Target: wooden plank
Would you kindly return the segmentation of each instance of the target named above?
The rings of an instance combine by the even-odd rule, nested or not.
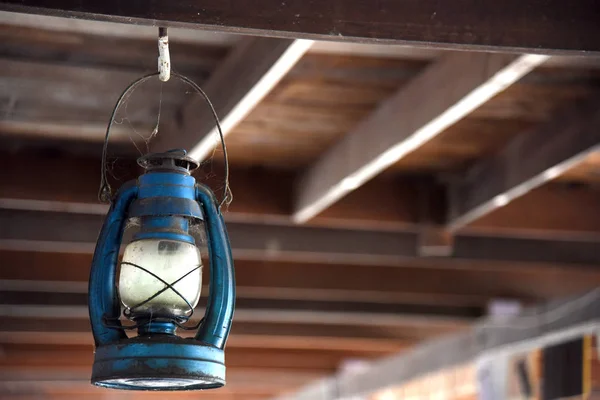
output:
[[[346,352],[350,355],[358,353],[375,355],[400,351],[412,345],[417,341],[434,335],[460,331],[464,326],[451,325],[441,326],[437,329],[407,325],[403,327],[389,327],[382,329],[375,326],[313,324],[293,322],[280,322],[282,323],[237,321],[233,326],[231,336],[228,342],[228,348],[288,350],[320,350]],[[93,345],[88,318],[43,318],[34,319],[22,317],[4,317],[5,322],[0,329],[0,343],[8,345],[26,344],[39,345]],[[184,337],[192,337],[194,332],[182,331],[178,333]]]
[[[76,32],[53,29],[45,26],[48,18],[6,13],[0,16],[0,34],[5,40],[0,43],[0,54],[6,59],[63,64],[70,64],[76,66],[92,66],[136,72],[140,75],[155,71],[157,54],[156,31],[151,28],[138,28],[153,33],[150,37],[141,38],[122,36],[111,36],[110,31],[115,24],[101,23],[105,29],[101,32],[90,30],[90,21],[74,21],[84,24],[87,29]],[[203,82],[226,55],[229,46],[204,44],[201,41],[201,33],[195,32],[199,40],[196,44],[177,41],[176,32],[168,32],[172,40],[171,49],[176,55],[177,71],[190,77],[199,83]],[[19,22],[22,17],[34,17],[36,22],[24,27]],[[70,22],[59,18],[63,28]]]
[[[34,151],[10,153],[0,153],[0,208],[27,209],[42,211],[66,211],[104,214],[108,210],[106,206],[98,203],[97,197],[100,160],[92,157],[58,157]],[[420,200],[420,188],[423,183],[420,179],[397,179],[393,177],[383,177],[374,180],[345,198],[312,221],[311,225],[325,227],[397,230],[411,229],[419,222]],[[228,222],[279,223],[289,224],[291,220],[293,183],[297,173],[290,171],[274,171],[261,168],[234,168],[230,172],[230,183],[235,199],[225,212],[225,217]],[[222,177],[222,168],[215,164],[194,173],[200,182],[210,185],[221,197]],[[117,187],[128,179],[134,179],[141,171],[126,157],[117,163],[119,181],[112,186]],[[441,223],[445,205],[439,201],[431,206],[432,222]],[[443,199],[441,187],[434,187],[437,199]],[[378,207],[367,207],[374,199],[378,199]],[[36,181],[31,180],[31,171],[35,171]]]
[[[307,221],[399,160],[426,143],[526,74],[545,60],[545,56],[528,55],[520,56],[476,53],[449,55],[433,64],[384,102],[308,169],[299,182],[293,219],[300,224]]]
[[[377,352],[372,352],[367,349],[357,349],[353,352],[334,350],[258,349],[250,349],[233,347],[227,349],[227,368],[240,369],[256,368],[265,372],[278,370],[289,372],[333,373],[343,361],[349,357],[355,357],[367,360],[382,355]],[[78,367],[83,369],[90,368],[93,362],[93,345],[71,345],[13,344],[3,346],[4,351],[3,356],[0,360],[0,368],[13,366],[17,368],[50,368],[55,367],[59,368]]]
[[[0,208],[45,211],[105,214],[108,207],[97,202],[99,159],[92,157],[84,158],[80,156],[54,156],[34,150],[0,154]],[[426,179],[388,176],[384,175],[374,179],[342,199],[310,222],[310,226],[393,231],[418,231],[422,224],[430,224],[433,230],[442,223],[447,206],[444,188]],[[594,238],[600,231],[600,221],[593,212],[598,194],[591,187],[573,188],[559,185],[537,190],[469,226],[464,232],[521,237],[571,239]],[[274,171],[261,168],[234,168],[231,172],[231,185],[235,199],[224,214],[227,222],[291,224],[293,184],[296,174],[291,171]],[[222,172],[217,164],[195,173],[198,180],[209,185],[220,194]],[[117,163],[120,182],[114,182],[115,188],[126,180],[135,178],[140,171],[125,157]],[[31,171],[36,171],[33,181]],[[424,195],[431,200],[424,202]]]
[[[276,224],[227,223],[228,230],[234,257],[241,260],[271,260],[305,262],[340,263],[359,265],[401,265],[409,261],[417,265],[453,268],[510,268],[523,263],[596,265],[600,263],[600,255],[597,251],[597,242],[541,239],[523,239],[503,237],[462,235],[456,237],[453,256],[434,260],[419,258],[417,252],[418,235],[414,232],[394,232],[293,226]],[[99,215],[50,212],[0,210],[0,248],[25,251],[89,253],[93,251],[103,218]]]
[[[510,357],[538,349],[580,338],[585,335],[595,335],[599,325],[600,299],[598,289],[576,297],[541,305],[527,310],[522,314],[499,321],[486,319],[476,324],[468,331],[425,343],[408,352],[387,358],[360,372],[341,372],[330,377],[319,381],[295,393],[282,396],[279,400],[326,400],[348,398],[354,396],[366,396],[388,387],[405,384],[440,371],[445,371],[477,361],[487,360],[494,365]],[[324,394],[329,394],[335,388],[336,395],[332,397]]]
[[[542,52],[552,49],[563,52],[599,51],[596,39],[599,34],[597,22],[600,12],[594,0],[583,0],[573,4],[558,0],[531,0],[525,8],[518,0],[505,0],[500,6],[496,1],[464,0],[448,3],[431,0],[417,2],[384,0],[375,5],[359,0],[329,0],[316,5],[295,2],[283,4],[279,1],[267,0],[252,3],[253,13],[247,13],[248,2],[241,0],[226,2],[189,2],[175,4],[164,0],[145,4],[131,3],[123,4],[117,0],[86,4],[73,0],[66,0],[57,4],[43,0],[5,0],[0,4],[1,10],[139,24],[176,26],[255,35],[264,35],[372,43],[383,42],[410,45],[420,45],[472,49],[524,49]]]
[[[534,188],[524,195],[513,199],[510,203],[503,207],[498,207],[470,223],[466,229],[470,231],[505,233],[508,235],[515,234],[515,227],[518,227],[519,233],[523,237],[547,234],[557,237],[573,238],[598,236],[600,224],[600,216],[595,211],[600,201],[600,191],[592,185],[588,186],[564,184],[560,182],[551,181],[541,186]],[[569,225],[570,234],[563,229]]]
[[[3,135],[24,133],[30,136],[42,137],[54,134],[58,139],[86,140],[100,142],[103,138],[111,112],[118,97],[127,85],[140,76],[140,72],[93,65],[82,66],[43,61],[27,61],[2,58],[0,62],[1,73],[0,82],[4,92],[0,108],[4,116],[0,126],[0,131]],[[114,135],[111,139],[123,141],[139,141],[139,135],[148,139],[156,121],[156,115],[162,86],[157,79],[135,89],[128,101],[128,107],[122,107],[116,119]],[[162,92],[161,112],[166,118],[175,113],[185,99],[185,93],[176,85],[164,85]],[[57,127],[71,126],[71,129],[63,133]],[[155,103],[149,108],[147,98],[156,99]],[[79,133],[72,127],[81,126]],[[131,151],[136,152],[135,147],[131,144]]]
[[[453,326],[465,326],[470,320],[483,314],[483,307],[460,307],[444,305],[401,304],[385,303],[364,303],[351,300],[342,301],[289,300],[257,298],[246,298],[239,296],[236,301],[236,322],[264,322],[281,323],[286,321],[310,324],[349,325],[367,325],[371,323],[380,326],[426,326],[431,328]],[[87,293],[40,292],[24,291],[6,291],[0,294],[0,316],[21,316],[33,318],[85,317],[87,313]],[[197,306],[196,315],[201,315],[206,305],[207,298],[203,297]],[[197,321],[199,317],[194,316],[192,320]]]
[[[313,41],[266,38],[253,38],[244,40],[234,48],[207,81],[203,89],[208,96],[221,120],[222,133],[225,137],[269,92],[287,73],[309,48]],[[152,150],[161,151],[177,148],[188,149],[190,156],[201,161],[211,154],[219,143],[219,135],[212,113],[203,100],[197,97],[187,103],[182,112],[181,123],[177,130],[177,134],[157,136]]]
[[[440,305],[471,307],[484,307],[491,298],[511,298],[530,303],[555,297],[571,295],[600,285],[600,274],[591,269],[586,270],[572,266],[559,266],[541,269],[534,266],[510,270],[437,268],[433,265],[426,268],[406,262],[401,268],[375,265],[366,265],[275,262],[264,262],[236,260],[236,284],[238,297],[249,299],[340,301],[372,303]],[[29,292],[86,293],[92,254],[74,254],[31,252],[0,251],[0,264],[12,267],[0,269],[0,292],[16,291]],[[452,286],[447,285],[447,281],[454,281]]]
[[[591,153],[599,149],[600,141],[600,98],[594,96],[586,101],[571,104],[554,118],[531,131],[517,137],[493,157],[482,161],[473,167],[465,176],[464,181],[456,185],[451,194],[448,228],[453,231],[459,230],[496,209],[503,207],[534,189],[556,178],[569,169],[580,163]]]

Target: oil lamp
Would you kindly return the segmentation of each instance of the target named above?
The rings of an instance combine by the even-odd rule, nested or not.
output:
[[[216,388],[225,385],[224,349],[233,317],[235,297],[234,271],[228,237],[218,203],[210,188],[196,182],[191,173],[199,164],[180,150],[151,154],[138,158],[138,164],[146,170],[138,179],[124,184],[114,198],[101,231],[93,258],[89,286],[89,312],[96,349],[91,382],[98,386],[120,389],[145,390],[184,390]],[[183,338],[176,335],[177,327],[185,327],[200,297],[202,269],[198,240],[193,235],[205,228],[210,264],[210,289],[206,311],[193,338]],[[140,226],[130,243],[125,246],[121,263],[118,259],[125,229],[129,225]],[[129,327],[137,328],[137,336],[129,338],[124,330]],[[132,322],[128,327],[120,322],[121,308],[124,316]]]

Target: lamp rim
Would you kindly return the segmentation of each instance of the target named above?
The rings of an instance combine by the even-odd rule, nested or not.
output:
[[[163,391],[197,390],[217,388],[225,385],[225,373],[224,354],[223,350],[193,339],[185,339],[174,335],[156,335],[124,339],[115,344],[101,346],[96,349],[91,381],[94,385],[108,388],[130,390]],[[151,382],[160,383],[161,379],[167,383],[163,386],[152,385]],[[169,386],[169,379],[175,384]],[[137,381],[141,384],[131,384]]]

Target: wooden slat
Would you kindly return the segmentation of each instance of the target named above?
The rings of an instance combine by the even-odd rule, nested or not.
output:
[[[363,265],[276,262],[261,262],[236,260],[236,278],[237,294],[239,298],[252,299],[335,301],[362,302],[367,303],[440,305],[470,307],[484,307],[492,298],[509,298],[518,299],[526,303],[579,293],[600,285],[600,274],[591,269],[586,270],[572,266],[547,267],[543,269],[533,267],[508,270],[485,268],[466,270],[416,266],[407,261],[401,268],[372,265]],[[0,251],[0,264],[10,267],[0,269],[0,292],[15,291],[74,293],[87,293],[87,282],[91,260],[91,254],[72,254],[29,252]]]
[[[334,390],[336,394],[333,399],[340,399],[377,393],[383,389],[412,383],[417,380],[426,379],[436,373],[449,370],[486,359],[493,366],[535,350],[581,338],[586,335],[595,335],[598,325],[600,300],[598,290],[593,291],[576,297],[541,305],[524,311],[519,315],[498,320],[486,318],[465,332],[425,343],[408,352],[387,358],[360,372],[343,371],[306,387],[295,393],[279,397],[282,400],[320,399],[324,400],[331,399],[327,394]],[[505,370],[497,370],[503,374]]]
[[[312,43],[312,41],[265,38],[253,38],[244,40],[234,48],[211,76],[203,87],[221,120],[222,133],[225,137],[268,93],[305,53]],[[196,98],[185,105],[181,118],[181,125],[176,135],[159,135],[153,145],[154,150],[161,151],[177,148],[188,149],[190,156],[201,161],[210,155],[219,142],[219,136],[213,116],[204,99]]]
[[[293,219],[300,224],[307,221],[405,156],[423,145],[526,74],[545,60],[544,56],[526,55],[518,57],[494,54],[471,53],[451,55],[436,62],[382,104],[309,168],[299,182]]]
[[[124,5],[115,1],[87,4],[72,0],[63,1],[58,4],[42,0],[6,0],[1,3],[2,10],[51,15],[55,15],[150,25],[160,24],[248,34],[311,38],[343,41],[376,42],[478,49],[492,48],[571,51],[598,51],[598,8],[594,0],[583,0],[573,4],[558,0],[544,1],[538,0],[530,1],[526,7],[518,0],[505,0],[500,7],[495,1],[462,0],[444,4],[434,0],[416,2],[406,1],[383,1],[374,6],[359,0],[330,0],[317,4],[294,3],[282,5],[279,1],[265,0],[253,5],[253,13],[247,13],[247,3],[241,0],[226,3],[196,2],[176,3],[159,1],[148,4],[131,3]]]
[[[140,72],[97,66],[81,66],[51,62],[0,59],[0,66],[2,73],[0,80],[3,90],[0,100],[0,109],[4,116],[0,126],[0,134],[25,134],[32,136],[42,137],[52,133],[57,137],[101,142],[113,107],[118,97],[126,86],[140,76]],[[122,107],[117,115],[114,140],[139,141],[139,135],[148,139],[154,126],[161,96],[161,85],[157,79],[137,88],[129,98],[127,107]],[[162,91],[161,112],[167,119],[187,99],[183,88],[175,84],[164,86]],[[65,134],[56,125],[71,127]],[[78,136],[73,126],[79,126],[80,130]],[[50,126],[45,132],[45,124]],[[135,152],[135,147],[131,144],[131,149]]]
[[[100,160],[96,158],[50,156],[36,151],[24,151],[13,153],[2,153],[0,157],[0,207],[9,208],[97,213],[104,214],[108,207],[98,204],[97,197]],[[419,220],[421,189],[431,184],[420,179],[397,179],[393,177],[382,177],[371,182],[345,198],[310,223],[316,226],[395,230],[411,229]],[[224,214],[227,221],[267,223],[291,223],[293,182],[297,175],[292,171],[274,171],[261,168],[231,168],[230,183],[235,199]],[[222,169],[215,163],[195,173],[197,180],[212,187],[218,196],[222,196]],[[114,187],[120,186],[124,181],[135,178],[141,171],[129,159],[120,159],[115,166],[119,181],[114,181]],[[434,222],[441,223],[445,204],[438,201],[430,211]],[[378,199],[378,207],[367,207],[374,199]],[[36,179],[31,181],[31,171],[35,171]],[[437,193],[441,193],[441,188],[433,188]],[[443,196],[435,196],[441,200]]]
[[[105,34],[91,33],[89,29],[78,32],[62,31],[45,27],[46,19],[38,17],[35,25],[23,26],[19,24],[20,15],[6,14],[0,18],[0,34],[5,40],[0,43],[0,52],[3,58],[25,61],[33,61],[51,63],[66,63],[77,66],[93,66],[131,71],[140,74],[155,72],[157,52],[156,33],[152,28],[146,28],[153,33],[151,37],[141,38],[110,36],[112,24],[105,24]],[[228,47],[198,43],[192,44],[177,40],[176,33],[172,32],[171,50],[176,54],[177,70],[199,82],[204,81],[227,53]],[[63,28],[70,21],[58,20],[63,22]],[[89,28],[90,22],[83,23]]]
[[[409,260],[417,265],[435,265],[448,268],[511,268],[511,263],[568,264],[593,265],[600,263],[600,256],[596,250],[597,242],[586,240],[581,241],[541,239],[524,239],[496,236],[462,235],[455,238],[454,254],[450,257],[434,259],[419,259],[417,250],[418,234],[413,232],[394,232],[307,227],[272,224],[227,223],[228,230],[234,257],[241,260],[278,260],[282,261],[385,265],[400,265]],[[52,212],[0,210],[0,246],[4,249],[25,251],[68,252],[89,253],[93,251],[103,218],[99,215]]]
[[[448,226],[451,230],[455,231],[473,222],[494,210],[505,206],[515,199],[559,176],[585,159],[587,155],[597,150],[600,143],[600,114],[598,110],[600,106],[600,100],[596,95],[590,99],[570,105],[550,121],[514,139],[492,158],[481,161],[468,172],[463,182],[456,186],[451,196],[450,216]]]
[[[34,150],[0,154],[0,208],[46,211],[61,211],[105,214],[108,207],[97,202],[99,159],[50,155]],[[393,176],[380,176],[345,197],[310,222],[310,226],[397,231],[418,231],[421,224],[443,224],[444,211],[447,207],[443,187],[433,184],[430,180],[419,178],[397,178]],[[569,188],[558,185],[534,191],[472,225],[465,232],[524,237],[575,238],[597,235],[600,230],[600,220],[593,218],[597,193],[590,188]],[[296,174],[290,171],[274,171],[261,168],[231,168],[231,185],[235,199],[224,214],[227,222],[276,223],[290,224],[291,219],[293,184]],[[221,197],[222,173],[217,164],[195,173],[198,180],[211,186]],[[132,162],[125,159],[116,164],[120,182],[113,182],[116,188],[126,180],[135,178],[139,172]],[[35,180],[30,179],[35,170]],[[546,201],[539,201],[545,196]]]
[[[511,268],[511,264],[525,263],[597,265],[600,261],[595,241],[580,241],[537,239],[522,239],[501,237],[461,235],[455,238],[455,248],[453,256],[436,260],[418,258],[417,249],[418,236],[413,232],[392,232],[291,226],[241,223],[228,223],[227,227],[235,259],[260,260],[301,261],[356,264],[400,265],[409,260],[414,261],[415,265],[436,265],[449,268]],[[93,251],[103,218],[99,215],[48,212],[0,210],[0,246],[4,249],[11,249],[24,251],[75,252],[89,253]]]
[[[351,356],[367,359],[373,359],[381,354],[372,352],[368,348],[357,349],[353,352],[333,349],[329,350],[255,349],[239,348],[233,347],[227,351],[227,366],[235,368],[249,368],[253,367],[269,369],[278,368],[300,371],[320,370],[318,371],[335,371],[344,360]],[[72,345],[14,344],[12,345],[2,345],[3,356],[0,360],[0,365],[5,366],[15,365],[44,366],[58,365],[67,366],[90,366],[93,359],[93,345]],[[62,352],[65,356],[61,357]]]
[[[359,351],[374,355],[399,351],[411,346],[417,341],[441,334],[455,332],[464,329],[464,325],[451,325],[441,326],[436,329],[429,327],[408,325],[401,327],[389,327],[383,328],[375,326],[314,324],[295,322],[252,322],[236,320],[232,328],[232,334],[227,344],[228,348],[288,350],[321,350],[347,352],[351,355]],[[21,316],[2,318],[5,322],[0,329],[0,343],[11,344],[93,345],[88,317],[38,318],[34,319]],[[180,331],[180,335],[186,337],[194,336],[192,331]]]

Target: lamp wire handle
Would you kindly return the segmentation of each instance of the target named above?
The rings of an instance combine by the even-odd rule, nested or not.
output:
[[[98,197],[100,202],[106,203],[110,203],[112,199],[112,190],[107,178],[107,152],[110,133],[113,124],[117,113],[123,102],[131,93],[137,87],[148,80],[156,76],[160,75],[160,71],[140,77],[134,81],[126,88],[118,99],[111,114],[104,141],[103,146],[101,164],[101,179]],[[232,193],[229,184],[229,164],[228,155],[223,133],[217,113],[212,103],[207,95],[198,84],[185,76],[175,72],[171,72],[170,75],[182,81],[192,87],[198,93],[202,96],[210,109],[216,124],[217,130],[219,134],[221,146],[223,151],[224,171],[224,181],[223,198],[219,206],[228,205],[232,202]]]

